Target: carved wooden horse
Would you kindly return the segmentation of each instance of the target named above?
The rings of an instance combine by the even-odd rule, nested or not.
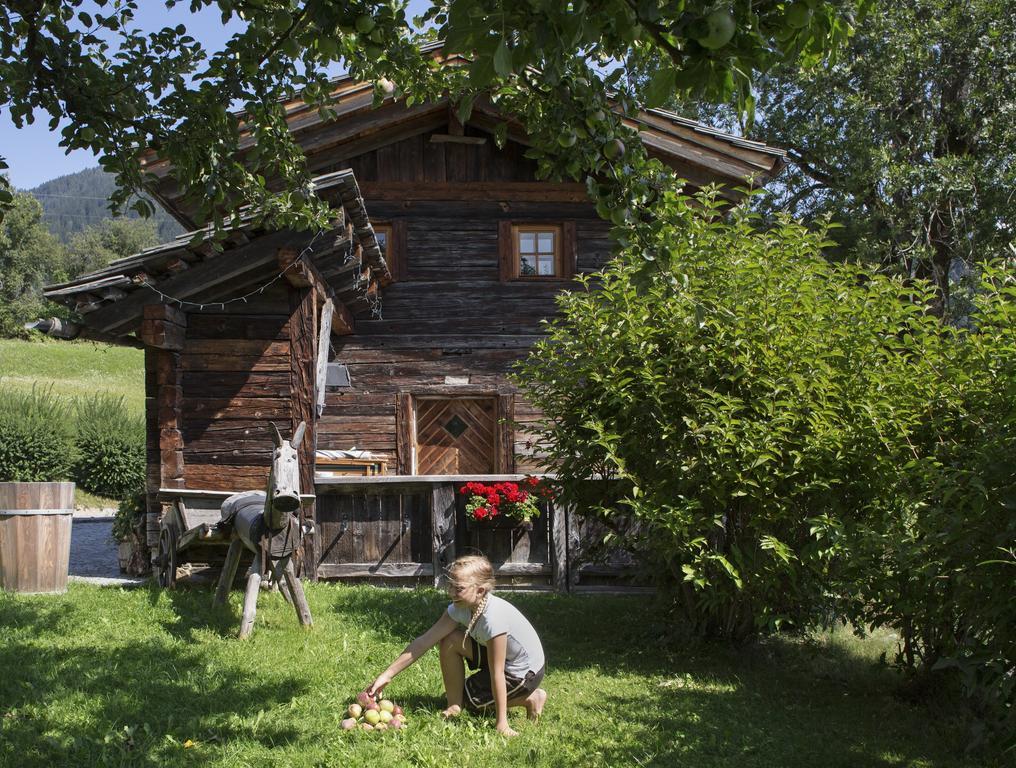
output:
[[[300,506],[300,487],[298,450],[305,433],[306,424],[301,422],[295,432],[291,443],[283,439],[277,427],[271,423],[274,444],[273,459],[266,491],[251,491],[235,494],[224,501],[221,507],[222,519],[218,526],[223,529],[231,528],[231,541],[213,602],[218,605],[224,604],[235,577],[242,550],[246,548],[254,553],[254,561],[248,571],[240,632],[240,639],[250,637],[256,614],[256,603],[261,584],[262,552],[266,552],[269,569],[283,593],[296,609],[300,623],[307,628],[312,624],[312,618],[300,580],[296,576],[291,557],[299,545],[302,534],[298,513]]]

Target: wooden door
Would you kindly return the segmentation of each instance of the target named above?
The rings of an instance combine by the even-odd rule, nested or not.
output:
[[[494,474],[496,467],[497,402],[495,397],[441,399],[421,398],[416,400],[416,474]]]

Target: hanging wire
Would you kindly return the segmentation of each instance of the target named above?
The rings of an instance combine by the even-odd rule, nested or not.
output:
[[[195,302],[177,298],[163,292],[148,282],[146,278],[141,279],[140,284],[157,294],[163,302],[177,305],[182,308],[186,306],[195,307],[201,312],[207,307],[218,307],[223,310],[227,305],[243,301],[245,304],[250,297],[263,294],[265,290],[281,279],[290,270],[306,256],[313,253],[313,246],[324,230],[319,229],[308,244],[300,253],[294,261],[270,280],[264,284],[246,294],[221,302]]]
[[[218,302],[196,302],[177,298],[160,290],[142,277],[139,284],[150,290],[160,297],[161,301],[168,304],[175,304],[182,308],[186,306],[195,308],[199,311],[203,311],[207,308],[217,308],[222,311],[228,305],[240,302],[246,303],[252,297],[259,295],[284,277],[286,273],[307,256],[313,256],[313,246],[325,230],[319,229],[308,244],[300,253],[294,261],[263,285],[241,296]],[[361,247],[358,258],[356,254],[353,238],[349,238],[343,263],[348,264],[357,258],[357,265],[354,280],[354,289],[362,292],[370,310],[372,319],[382,320],[380,294],[370,292],[370,282],[363,276],[363,256]]]

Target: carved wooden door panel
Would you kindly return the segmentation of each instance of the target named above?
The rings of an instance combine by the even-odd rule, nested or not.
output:
[[[416,474],[494,474],[496,465],[497,403],[496,398],[467,398],[439,399],[421,398],[416,401]]]

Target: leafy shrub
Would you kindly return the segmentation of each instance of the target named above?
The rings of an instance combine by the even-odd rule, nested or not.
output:
[[[78,458],[74,466],[74,479],[82,488],[96,494],[122,499],[144,487],[146,466],[144,418],[128,413],[122,397],[104,393],[77,401],[77,442]]]
[[[563,479],[564,495],[614,526],[673,593],[676,606],[698,632],[736,638],[822,620],[834,606],[827,579],[841,547],[834,528],[872,503],[887,483],[884,467],[897,457],[885,444],[904,431],[911,411],[897,407],[908,395],[907,348],[925,325],[938,326],[912,300],[913,290],[888,279],[874,278],[855,266],[832,265],[821,256],[826,235],[786,221],[766,232],[757,232],[743,210],[728,221],[704,215],[688,200],[675,198],[665,217],[597,277],[597,290],[575,291],[560,298],[561,316],[524,366],[517,381],[549,419],[543,436],[553,470]],[[589,495],[584,478],[597,475],[615,480],[606,502]],[[708,208],[716,203],[704,196],[696,204]],[[655,258],[649,270],[644,255],[649,249]]]
[[[146,503],[144,491],[140,490],[126,496],[119,504],[111,528],[111,537],[118,542],[130,540],[136,533],[146,511]]]
[[[66,403],[52,393],[51,389],[33,388],[31,394],[0,387],[0,481],[50,482],[68,480],[75,455],[74,435],[72,414]]]
[[[908,284],[823,258],[825,236],[784,219],[763,233],[741,209],[726,219],[706,215],[717,203],[706,195],[694,201],[672,196],[656,208],[654,221],[636,222],[622,237],[623,252],[602,273],[559,299],[560,315],[518,371],[517,382],[546,418],[539,434],[549,470],[557,474],[561,497],[610,527],[655,575],[681,617],[697,632],[740,639],[762,632],[827,622],[832,615],[849,618],[859,627],[891,626],[902,635],[898,662],[913,674],[936,675],[952,669],[988,720],[1012,729],[1016,672],[1016,602],[1011,599],[1016,543],[1016,303],[1013,268],[989,273],[970,329],[947,327],[928,311],[933,295],[926,284]]]

